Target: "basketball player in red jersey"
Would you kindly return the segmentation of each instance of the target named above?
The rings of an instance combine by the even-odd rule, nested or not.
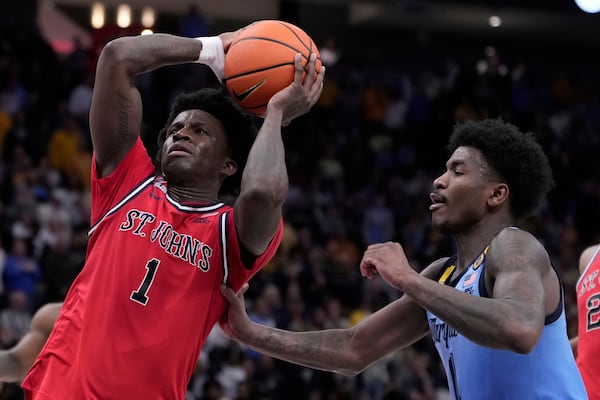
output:
[[[33,316],[30,329],[19,341],[16,345],[8,349],[0,351],[0,382],[16,382],[22,380],[26,375],[34,361],[44,345],[48,337],[59,314],[62,303],[48,303],[38,309]]]
[[[139,136],[142,125],[141,95],[134,85],[135,76],[171,64],[204,62],[222,79],[224,54],[240,30],[198,40],[162,34],[118,38],[107,44],[99,57],[90,116],[90,125],[94,150],[92,168],[92,214],[86,263],[70,289],[50,337],[22,384],[28,399],[41,400],[85,399],[116,400],[131,399],[182,400],[205,339],[224,311],[226,303],[220,292],[222,282],[238,289],[271,259],[282,237],[282,208],[288,186],[281,127],[310,110],[321,94],[324,70],[316,71],[314,54],[308,64],[305,80],[301,57],[296,56],[294,82],[271,98],[261,127],[257,134],[250,116],[242,112],[222,88],[205,89],[176,98],[165,126],[158,135],[159,150],[155,161],[149,157]],[[240,191],[232,208],[224,203],[221,197],[235,185],[241,179]]]
[[[600,245],[594,245],[585,249],[580,256],[579,264],[580,276],[576,285],[578,314],[578,336],[570,341],[576,357],[576,361],[584,382],[590,400],[600,400],[600,358]]]

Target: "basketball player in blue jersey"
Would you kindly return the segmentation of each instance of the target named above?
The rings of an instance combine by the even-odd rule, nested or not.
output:
[[[409,264],[401,244],[390,242],[368,246],[360,264],[361,274],[369,279],[377,275],[404,294],[400,298],[369,316],[355,326],[347,329],[300,332],[292,332],[261,326],[249,321],[244,310],[243,289],[236,295],[230,288],[221,288],[230,304],[227,317],[220,322],[228,334],[255,349],[271,356],[313,368],[353,375],[361,372],[390,352],[406,347],[429,334],[434,341],[446,370],[449,388],[455,400],[510,399],[521,400],[544,399],[588,399],[567,338],[562,282],[542,245],[532,234],[517,227],[519,219],[533,212],[553,186],[553,179],[547,158],[532,134],[520,132],[516,127],[501,120],[484,120],[456,125],[449,143],[450,156],[444,173],[434,180],[430,207],[433,228],[454,237],[457,252],[452,256],[434,261],[419,274]]]

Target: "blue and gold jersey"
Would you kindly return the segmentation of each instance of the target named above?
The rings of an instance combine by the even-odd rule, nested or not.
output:
[[[586,400],[587,396],[570,347],[567,332],[563,298],[561,285],[561,300],[556,310],[546,318],[542,335],[533,351],[528,354],[520,354],[506,350],[500,350],[482,346],[471,341],[430,312],[426,312],[432,338],[443,362],[448,379],[449,388],[454,400],[480,400],[484,399],[505,400],[531,400],[535,399]],[[454,277],[456,256],[450,258],[443,267],[439,279],[440,283],[452,286],[458,290],[475,296],[489,297],[485,287],[484,273],[488,246],[481,253],[460,275]]]

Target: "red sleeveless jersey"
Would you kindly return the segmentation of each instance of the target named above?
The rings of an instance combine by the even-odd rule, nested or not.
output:
[[[48,340],[22,385],[30,399],[48,400],[81,399],[115,400],[132,399],[184,399],[187,385],[207,336],[224,311],[227,302],[220,293],[220,285],[226,280],[236,291],[272,258],[281,240],[283,228],[282,222],[267,250],[248,268],[243,265],[234,224],[233,209],[223,203],[201,206],[179,204],[167,195],[167,182],[154,174],[154,168],[139,138],[131,151],[110,176],[98,180],[94,166],[92,172],[92,223],[85,266],[70,288],[58,319]]]
[[[588,394],[590,400],[600,400],[600,254],[597,249],[590,262],[581,275],[576,285],[577,293],[577,304],[579,317],[578,328],[578,338],[577,363],[586,387]]]

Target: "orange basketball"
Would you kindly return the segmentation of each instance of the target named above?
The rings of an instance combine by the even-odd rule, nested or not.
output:
[[[311,52],[317,54],[317,72],[321,67],[320,55],[317,47],[312,39],[304,31],[293,24],[277,20],[262,20],[253,24],[243,31],[240,35],[231,45],[225,57],[223,81],[229,93],[246,111],[261,116],[265,113],[267,104],[273,94],[286,87],[293,81],[294,73],[294,58],[297,53],[303,54],[303,63],[306,70]]]

